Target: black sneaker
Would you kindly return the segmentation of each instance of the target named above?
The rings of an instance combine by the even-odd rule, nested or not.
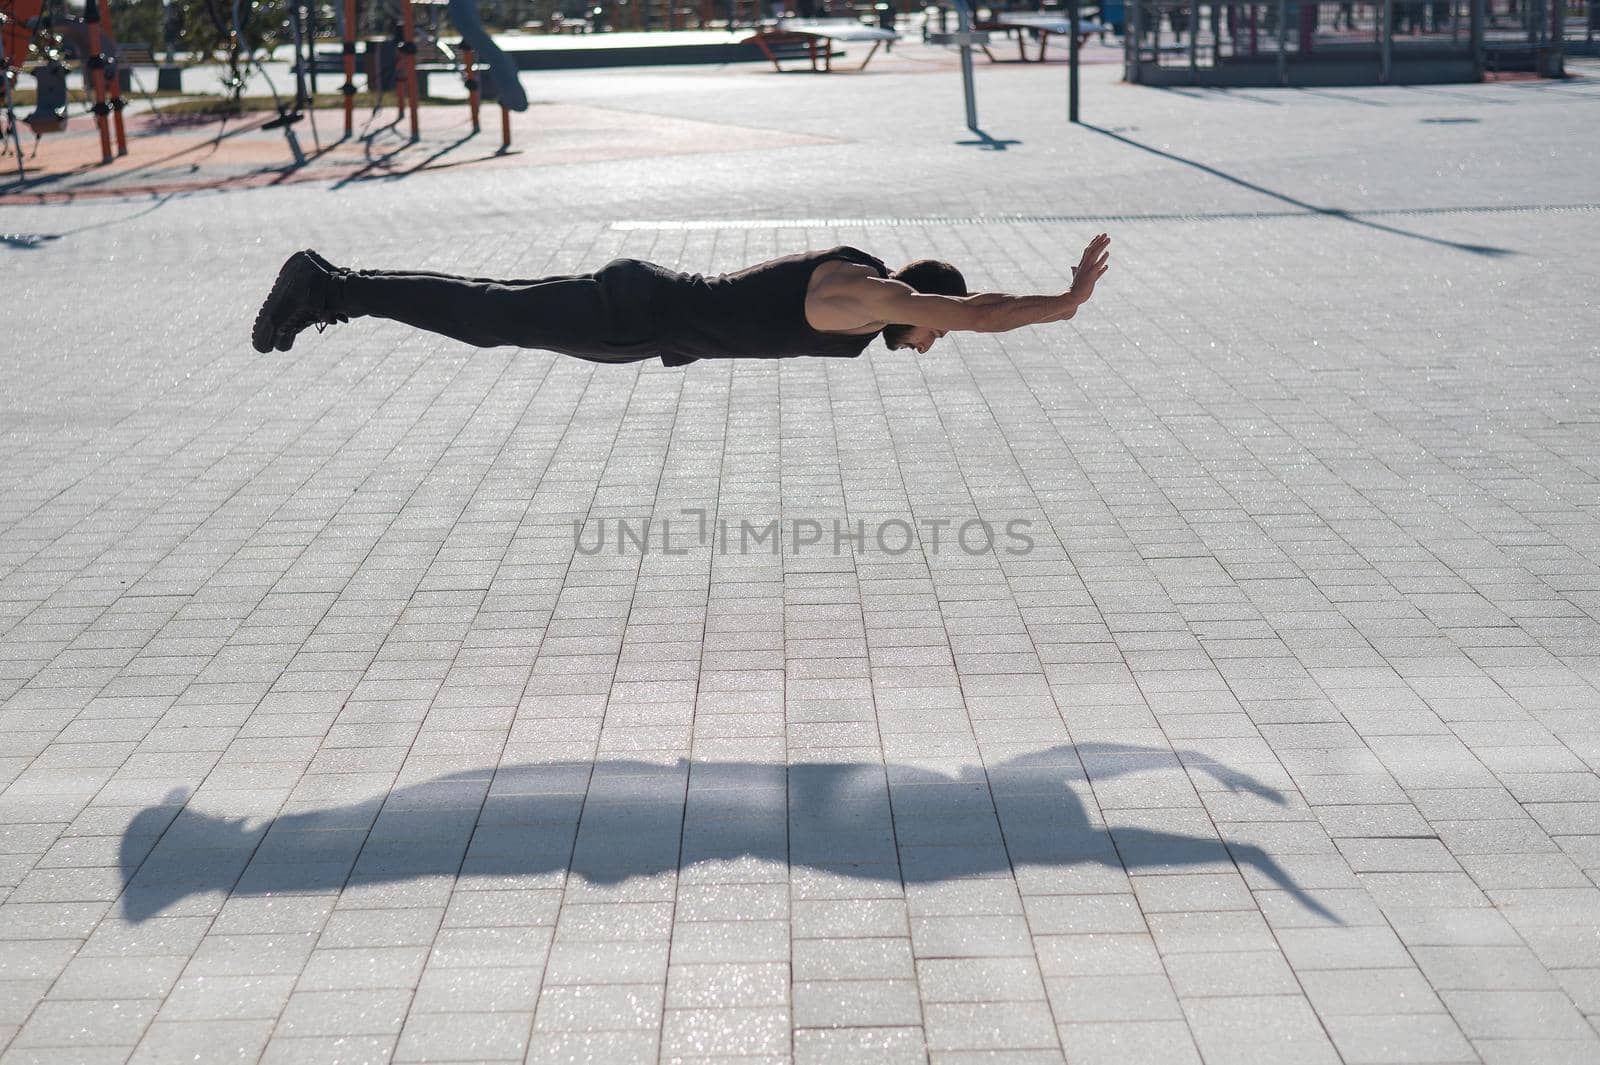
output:
[[[333,281],[337,271],[313,251],[305,250],[290,256],[282,266],[272,289],[258,312],[252,331],[252,344],[257,351],[264,353],[273,349],[288,351],[299,332],[314,323],[321,330],[338,321],[348,321],[348,317],[333,310]]]
[[[303,304],[285,313],[274,336],[274,347],[281,352],[290,350],[297,335],[309,326],[315,325],[319,333],[324,332],[328,325],[349,321],[349,315],[339,308],[339,283],[350,271],[334,266],[312,249],[305,249],[301,253],[320,273],[312,282]]]

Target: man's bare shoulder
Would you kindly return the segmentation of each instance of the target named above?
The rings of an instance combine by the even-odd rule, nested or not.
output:
[[[819,294],[829,297],[845,293],[871,290],[865,286],[881,284],[884,280],[874,268],[865,264],[839,259],[823,262],[813,270],[808,287],[808,295]]]
[[[887,288],[901,288],[911,291],[903,283],[882,277],[870,266],[842,261],[821,264],[812,275],[805,299],[806,316],[812,327],[822,331],[851,331],[883,324],[870,310],[878,301],[879,295]]]

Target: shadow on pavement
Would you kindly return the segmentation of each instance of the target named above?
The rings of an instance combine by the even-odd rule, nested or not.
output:
[[[49,233],[0,233],[0,247],[22,250],[32,250],[40,248],[49,243],[60,239],[63,234]]]
[[[346,888],[430,877],[487,878],[571,873],[592,883],[611,884],[704,864],[782,863],[852,878],[920,883],[1009,874],[1018,867],[1100,865],[1111,870],[1230,873],[1237,867],[1252,869],[1324,920],[1338,921],[1260,847],[1203,835],[1102,823],[1084,805],[1089,786],[1138,772],[1205,773],[1220,787],[1283,806],[1284,796],[1248,775],[1189,752],[1109,744],[1066,745],[949,775],[908,765],[837,762],[794,764],[613,760],[507,765],[455,773],[352,803],[283,814],[256,824],[184,808],[181,790],[135,815],[121,838],[124,917],[142,922],[196,894],[254,895],[337,892]]]
[[[1023,144],[1020,140],[1012,139],[996,138],[981,129],[970,129],[976,139],[956,141],[957,146],[976,146],[986,150],[1005,151],[1010,146]]]
[[[1320,207],[1254,183],[1193,159],[1143,143],[1113,130],[1084,123],[1082,127],[1137,149],[1190,167],[1254,192],[1293,206],[1309,214],[1338,219],[1393,235],[1400,236],[1487,257],[1498,257],[1518,254],[1513,250],[1491,246],[1462,243],[1413,232],[1371,220],[1358,213],[1336,208]]]

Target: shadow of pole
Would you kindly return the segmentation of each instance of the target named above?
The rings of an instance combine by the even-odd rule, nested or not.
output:
[[[698,866],[767,863],[861,879],[919,883],[1014,874],[1019,867],[1099,865],[1118,872],[1150,868],[1224,872],[1251,868],[1323,920],[1339,920],[1258,846],[1145,827],[1121,828],[1090,817],[1080,790],[1135,772],[1207,773],[1221,787],[1283,806],[1284,796],[1244,774],[1188,752],[1108,744],[1067,745],[950,775],[918,767],[861,763],[775,764],[679,761],[663,764],[626,760],[506,765],[456,773],[349,804],[285,813],[259,824],[185,808],[181,790],[135,815],[121,838],[122,912],[132,922],[150,919],[195,894],[255,895],[324,892],[423,878],[578,876],[591,883],[612,884]]]
[[[1021,140],[1009,139],[998,139],[979,128],[973,127],[969,129],[977,139],[973,140],[965,140],[954,142],[959,146],[976,146],[985,150],[1004,151],[1010,146],[1022,144]]]
[[[1513,250],[1484,245],[1469,244],[1433,237],[1377,222],[1342,209],[1320,207],[1254,183],[1204,163],[1138,141],[1112,130],[1085,123],[1081,127],[1137,149],[1200,171],[1256,193],[1293,206],[1311,215],[1334,218],[1389,234],[1404,237],[1487,257],[1496,257],[1518,254]]]

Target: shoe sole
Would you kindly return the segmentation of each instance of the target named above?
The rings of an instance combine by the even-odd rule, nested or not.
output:
[[[252,328],[252,345],[257,352],[264,354],[273,350],[276,345],[277,323],[275,319],[290,290],[290,280],[294,272],[297,261],[310,258],[303,252],[297,252],[284,262],[268,295],[259,309]]]
[[[332,275],[337,272],[337,268],[314,250],[307,248],[296,254],[307,259],[328,274]],[[283,336],[280,332],[274,334],[271,343],[276,350],[283,352],[291,350],[295,339],[295,335]]]

